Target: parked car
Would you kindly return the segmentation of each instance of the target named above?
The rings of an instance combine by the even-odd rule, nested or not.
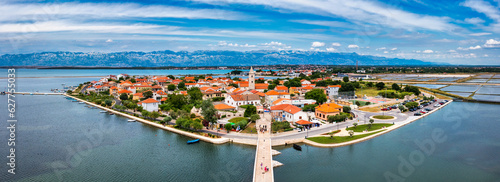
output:
[[[438,104],[435,104],[434,107],[439,107],[440,106],[439,102]]]
[[[387,111],[391,109],[385,108],[380,109],[383,111]]]
[[[422,114],[418,112],[413,114],[415,115],[413,116],[421,116]]]
[[[425,111],[431,111],[433,109],[429,108],[425,108]]]
[[[424,114],[428,113],[426,111],[422,110],[421,109],[420,113]]]

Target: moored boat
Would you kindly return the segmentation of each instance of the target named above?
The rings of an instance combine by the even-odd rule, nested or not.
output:
[[[128,122],[135,122],[135,120],[128,120]]]
[[[303,150],[300,148],[302,147],[296,144],[293,144],[293,148],[300,151]]]
[[[194,139],[196,140],[191,140],[187,141],[187,144],[191,144],[199,142],[200,139]]]

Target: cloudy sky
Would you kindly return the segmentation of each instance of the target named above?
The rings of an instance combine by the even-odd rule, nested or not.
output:
[[[176,51],[213,50],[235,50],[239,51],[260,50],[297,50],[347,52],[387,57],[412,58],[436,62],[445,62],[455,64],[500,64],[500,0],[466,0],[452,1],[420,0],[367,1],[355,0],[342,1],[328,0],[198,0],[178,1],[172,0],[166,3],[161,0],[95,1],[82,0],[78,1],[20,1],[2,0],[0,7],[0,54],[25,53],[50,51],[105,52],[172,50]]]

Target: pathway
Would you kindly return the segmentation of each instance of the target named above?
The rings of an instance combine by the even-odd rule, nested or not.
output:
[[[255,162],[254,167],[254,173],[253,182],[274,182],[273,168],[272,159],[271,136],[270,132],[271,128],[271,115],[268,113],[264,113],[262,118],[256,121],[256,126],[267,126],[267,132],[259,132],[258,137]],[[269,171],[265,172],[264,167],[269,167]],[[262,163],[262,168],[260,167]]]

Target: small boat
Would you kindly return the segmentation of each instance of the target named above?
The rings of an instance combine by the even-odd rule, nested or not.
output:
[[[135,122],[135,120],[128,120],[128,122]]]
[[[115,114],[110,112],[109,115],[113,115]]]
[[[200,139],[194,139],[196,140],[191,140],[187,141],[187,144],[191,144],[199,142]]]
[[[100,111],[100,113],[106,113],[108,111]]]
[[[300,151],[302,150],[301,146],[297,145],[298,144],[293,144],[293,148]]]
[[[85,102],[80,102],[78,103],[83,104]]]

